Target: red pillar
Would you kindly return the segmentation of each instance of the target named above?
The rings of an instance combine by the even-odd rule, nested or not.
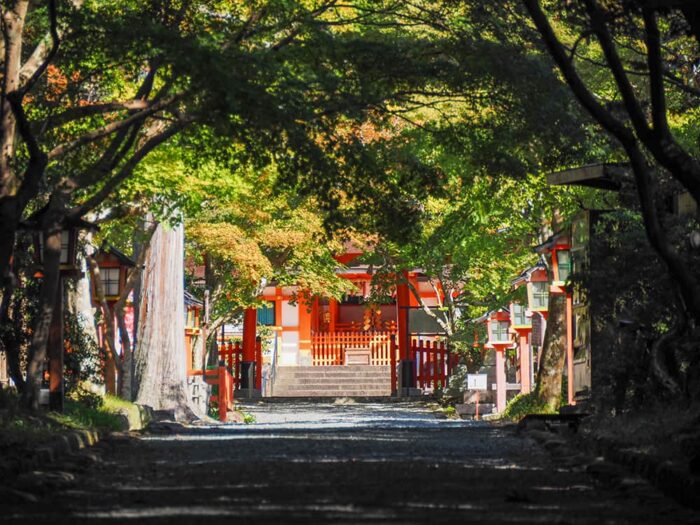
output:
[[[329,299],[329,312],[330,316],[329,323],[329,329],[328,327],[329,332],[335,332],[336,322],[338,321],[339,307],[337,300],[333,299]]]
[[[246,308],[244,313],[243,330],[243,362],[255,362],[256,329],[257,321],[257,308]]]
[[[574,357],[573,340],[573,297],[571,293],[566,293],[566,335],[567,379],[567,400],[569,405],[574,405],[574,372],[573,361]]]
[[[520,367],[520,373],[521,393],[526,394],[531,392],[531,376],[530,372],[531,364],[531,349],[528,343],[528,332],[519,332]]]
[[[312,343],[312,314],[313,304],[310,298],[306,294],[299,293],[298,300],[299,324],[299,348],[300,354],[307,354],[310,359]]]
[[[408,271],[403,271],[402,281],[397,282],[397,289],[396,293],[397,301],[397,315],[398,337],[398,343],[400,359],[405,360],[410,359],[410,341],[408,320],[410,301],[410,291],[407,283],[408,279]]]

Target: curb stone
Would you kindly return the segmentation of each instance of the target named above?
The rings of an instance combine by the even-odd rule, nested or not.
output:
[[[75,453],[99,442],[99,435],[97,432],[88,430],[77,430],[56,436],[52,440],[36,449],[32,457],[20,459],[13,470],[16,474],[20,474],[41,468],[47,464],[53,463],[63,456]]]
[[[670,461],[652,457],[635,450],[623,448],[618,444],[611,440],[599,437],[595,438],[587,438],[571,433],[568,441],[575,445],[577,449],[602,457],[608,462],[622,466],[633,473],[646,479],[665,495],[690,508],[700,509],[700,476],[691,474],[684,469]],[[565,436],[556,427],[542,430],[538,427],[531,429],[521,427],[518,432],[525,430],[524,434],[532,438],[542,445],[554,440],[552,436],[558,436],[558,440]]]

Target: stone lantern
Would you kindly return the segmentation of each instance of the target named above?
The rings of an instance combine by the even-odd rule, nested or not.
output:
[[[507,388],[505,366],[505,353],[507,349],[513,347],[510,330],[511,318],[509,310],[505,308],[489,312],[484,319],[487,324],[488,339],[485,348],[494,349],[496,360],[496,408],[499,413],[505,409],[507,396],[506,393]]]

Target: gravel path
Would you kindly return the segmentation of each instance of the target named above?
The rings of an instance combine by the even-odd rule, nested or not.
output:
[[[161,427],[160,432],[136,438],[113,438],[69,461],[54,466],[48,474],[16,480],[14,487],[40,494],[38,502],[0,504],[0,522],[17,523],[216,523],[376,523],[380,522],[411,523],[471,522],[482,523],[689,523],[698,517],[670,501],[636,478],[623,478],[611,486],[589,476],[579,458],[566,457],[555,459],[529,439],[516,436],[511,429],[475,422],[440,420],[421,404],[290,404],[272,403],[252,405],[246,409],[256,416],[256,424],[180,429]]]

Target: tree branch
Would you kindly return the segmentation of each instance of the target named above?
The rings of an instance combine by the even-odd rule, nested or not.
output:
[[[60,38],[58,32],[57,12],[55,0],[49,0],[48,6],[49,19],[50,27],[49,32],[51,39],[51,47],[41,63],[20,89],[18,90],[22,97],[33,87],[46,70],[57,54],[60,44]]]
[[[175,135],[187,125],[187,122],[179,122],[157,135],[151,138],[140,148],[135,153],[113,177],[104,184],[102,188],[86,201],[82,204],[74,208],[70,211],[69,215],[74,218],[80,217],[93,209],[99,205],[110,196],[111,192],[132,173],[134,168],[155,148]]]
[[[666,115],[666,104],[663,77],[663,70],[660,47],[661,45],[661,39],[655,13],[648,9],[643,9],[643,18],[645,27],[647,51],[647,60],[649,72],[650,94],[652,109],[652,119],[655,132],[661,137],[671,136]]]
[[[124,110],[143,110],[152,107],[155,103],[140,99],[134,99],[125,101],[109,102],[84,106],[77,106],[66,110],[49,118],[47,123],[45,129],[53,129],[73,121],[96,115]]]
[[[138,112],[120,121],[114,122],[89,132],[74,140],[55,147],[48,154],[48,159],[52,160],[84,145],[109,135],[114,132],[124,128],[157,112],[176,101],[182,95],[175,95],[156,102],[148,108]]]

